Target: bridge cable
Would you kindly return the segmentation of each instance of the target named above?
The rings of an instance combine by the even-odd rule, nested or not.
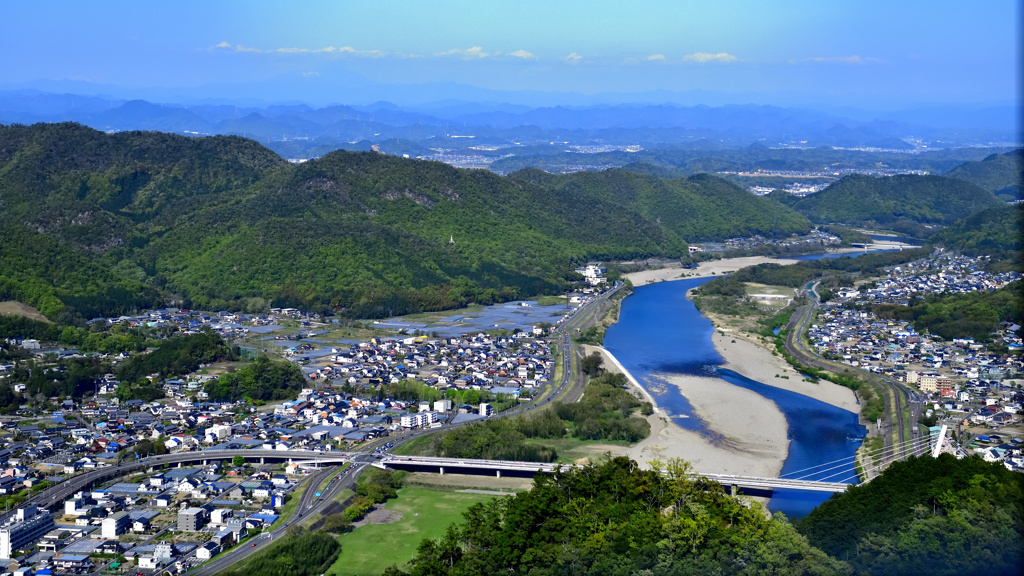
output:
[[[873,466],[865,468],[861,471],[866,474],[867,472],[878,471],[886,467],[901,456],[897,454],[891,454],[888,460],[883,461]],[[914,456],[920,456],[929,453],[930,447],[930,442],[922,442],[911,449]],[[843,482],[848,482],[859,477],[859,475],[855,475],[843,480]]]
[[[883,452],[899,449],[899,445],[887,448],[883,447],[867,453],[857,454],[803,469],[780,474],[779,478],[791,477],[802,473],[809,472],[822,467],[841,463],[847,461],[852,461],[859,457],[874,457]],[[803,479],[812,474],[823,472],[834,468],[829,468],[826,470],[819,470],[795,479]],[[907,440],[904,444],[908,445],[918,441],[915,440]]]

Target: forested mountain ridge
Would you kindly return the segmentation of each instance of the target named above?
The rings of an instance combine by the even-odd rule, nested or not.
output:
[[[858,225],[944,225],[989,208],[999,207],[1005,204],[988,191],[970,182],[941,176],[903,175],[880,177],[852,174],[830,185],[819,192],[800,199],[791,198],[780,192],[773,192],[772,198],[806,216],[814,223],[836,223]]]
[[[989,191],[1006,200],[1019,199],[1024,197],[1024,149],[1019,149],[1003,154],[993,154],[980,161],[973,161],[967,162],[945,174],[948,177],[961,179],[975,184]]]
[[[960,250],[969,255],[989,255],[993,261],[1000,260],[1018,268],[1024,264],[1020,256],[1024,248],[1024,203],[991,208],[971,215],[954,223],[933,235],[929,240],[933,244]]]
[[[40,308],[47,316],[110,314],[171,300],[195,307],[260,309],[272,302],[318,310],[334,307],[362,317],[455,307],[471,301],[484,303],[561,290],[573,264],[590,259],[686,258],[688,241],[719,238],[737,233],[783,234],[808,230],[808,220],[785,208],[751,196],[738,187],[711,176],[669,181],[622,171],[552,176],[533,170],[510,177],[373,153],[336,152],[294,167],[255,142],[237,137],[192,138],[153,132],[104,133],[67,123],[0,127],[0,237],[0,297],[17,299]]]

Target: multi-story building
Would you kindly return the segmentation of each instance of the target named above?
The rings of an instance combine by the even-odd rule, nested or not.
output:
[[[205,523],[205,510],[197,507],[192,507],[180,511],[178,515],[178,529],[181,531],[195,532],[201,530]]]
[[[37,540],[41,538],[54,527],[54,520],[49,511],[44,509],[40,510],[33,505],[28,505],[17,510],[16,515],[0,528],[0,559],[11,559],[15,551],[24,549]]]
[[[127,511],[121,511],[113,514],[102,520],[101,527],[101,534],[103,538],[110,539],[117,539],[119,535],[128,531],[132,524],[132,520]]]

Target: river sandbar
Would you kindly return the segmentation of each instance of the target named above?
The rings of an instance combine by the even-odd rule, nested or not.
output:
[[[828,381],[822,380],[817,383],[807,380],[797,372],[783,359],[773,354],[766,348],[743,338],[742,335],[716,330],[712,338],[716,349],[726,362],[722,367],[763,384],[795,392],[857,414],[860,408],[854,392],[850,389]]]
[[[693,408],[695,415],[703,421],[709,433],[705,434],[685,429],[673,423],[659,412],[648,419],[652,425],[651,436],[626,450],[626,455],[644,465],[655,459],[679,458],[690,462],[696,472],[764,476],[777,476],[788,454],[787,424],[784,416],[774,403],[753,392],[728,383],[721,379],[674,374],[664,374],[657,377],[670,385],[676,386]]]
[[[636,287],[656,282],[715,276],[733,272],[742,268],[765,263],[792,264],[794,260],[777,259],[760,256],[731,258],[701,262],[696,269],[685,269],[678,265],[670,266],[663,268],[639,271],[624,275]]]

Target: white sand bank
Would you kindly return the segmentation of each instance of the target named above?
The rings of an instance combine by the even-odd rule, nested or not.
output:
[[[679,375],[667,375],[662,378],[670,385],[676,386],[692,405],[696,414],[705,424],[710,433],[706,435],[684,429],[667,420],[660,412],[649,417],[652,427],[651,436],[634,446],[624,449],[626,455],[644,465],[655,459],[679,458],[690,462],[696,472],[770,476],[778,474],[788,453],[787,425],[784,416],[772,402],[755,393],[732,385],[719,379]]]
[[[721,367],[731,370],[755,381],[771,386],[786,389],[855,413],[859,412],[859,406],[852,390],[828,381],[811,382],[792,369],[782,358],[774,355],[766,348],[726,332],[716,331],[712,339],[718,352],[727,362]]]

